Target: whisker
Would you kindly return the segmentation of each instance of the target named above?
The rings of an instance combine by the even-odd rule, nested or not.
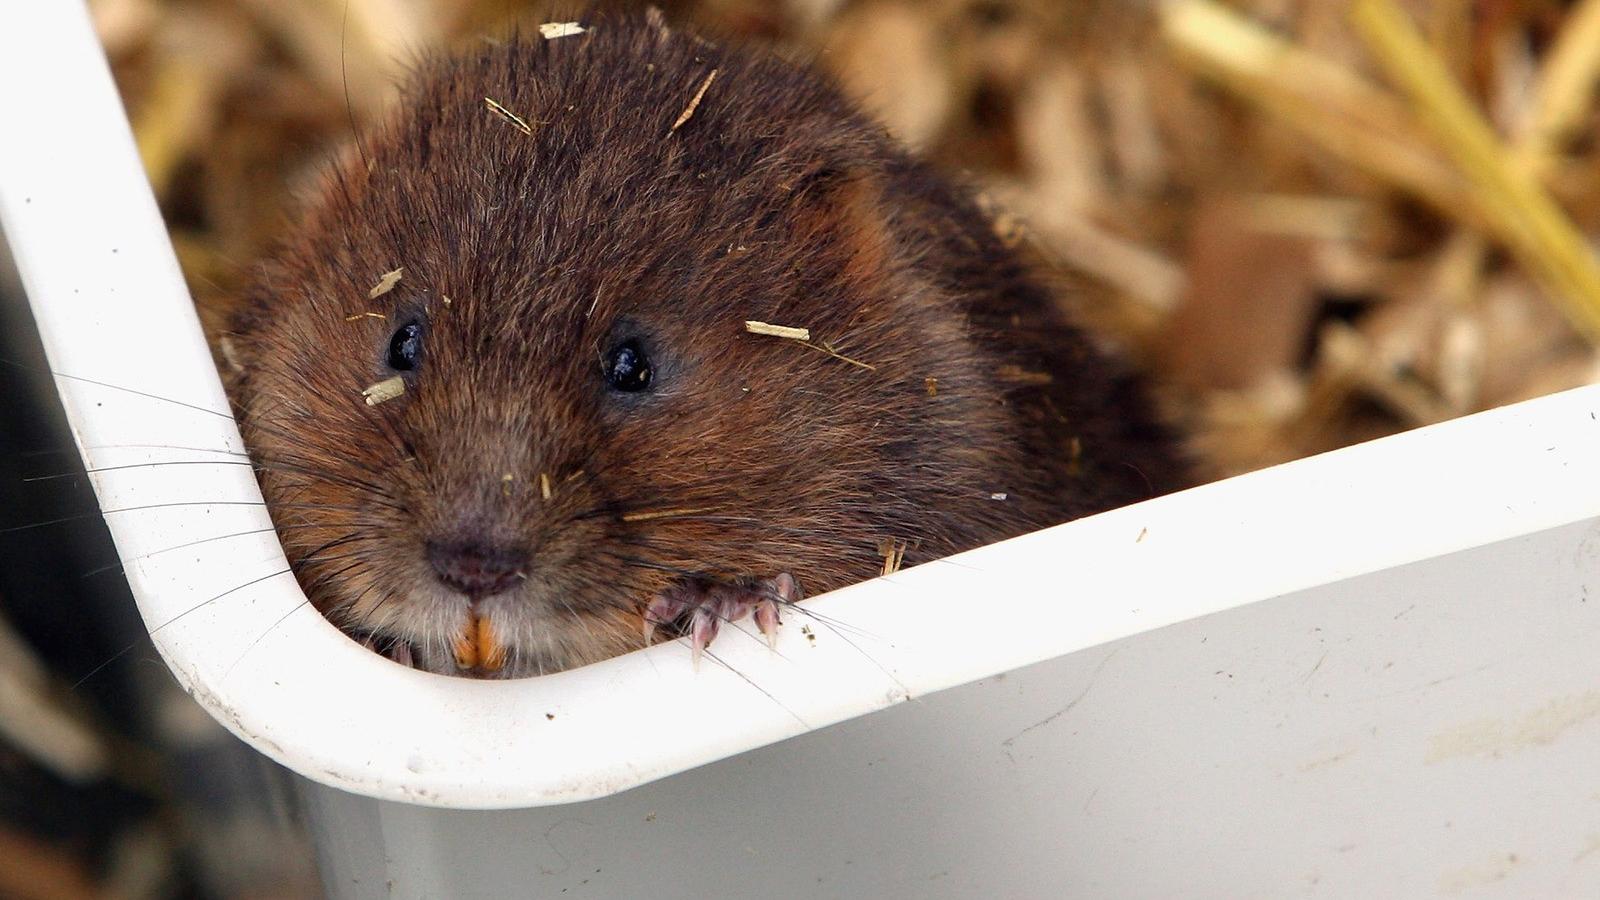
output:
[[[214,448],[158,444],[145,444],[134,443],[130,444],[95,445],[83,447],[83,451],[97,451],[119,449],[154,449],[177,450],[196,452],[217,453],[240,457],[248,457],[247,452]],[[16,455],[24,457],[33,457],[56,454],[77,454],[78,450],[74,447],[58,448],[26,451]]]
[[[351,552],[353,553],[339,554],[330,556],[310,557],[301,558],[291,563],[291,567],[298,567],[310,563],[339,561],[350,559],[355,559],[367,555],[361,552]]]
[[[341,80],[346,105],[346,109],[353,138],[362,161],[363,168],[370,170],[370,163],[358,129],[350,99],[347,71],[346,52],[345,46],[349,8],[349,0],[345,0],[344,8],[341,16],[340,35],[340,58]]]
[[[147,559],[165,553],[215,541],[238,537],[273,532],[274,528],[263,528],[212,536],[157,550],[126,559],[120,559],[115,563],[90,570],[79,577],[85,578],[104,572],[123,568],[130,562]]]
[[[233,421],[235,417],[229,412],[224,412],[139,390],[53,370],[49,370],[48,374],[56,377],[97,386],[160,401]],[[46,373],[12,360],[0,358],[0,362],[42,378]]]
[[[838,618],[826,615],[801,605],[797,602],[778,600],[779,605],[793,611],[797,614],[827,626],[837,634],[846,631],[881,642],[886,642],[886,638],[879,634],[850,625]]]
[[[139,468],[166,466],[193,465],[250,465],[249,460],[182,460],[139,463],[99,467],[56,474],[26,477],[20,480],[25,483],[38,482],[76,476],[80,474],[91,474]]]
[[[296,604],[253,640],[228,667],[224,674],[222,681],[226,682],[237,665],[267,636],[293,614],[309,604],[311,600],[307,599]]]
[[[170,619],[147,631],[147,636],[151,636],[210,603],[243,589],[278,576],[290,573],[290,569],[285,568],[237,586],[205,600],[195,606],[185,610]],[[143,643],[144,638],[131,643],[97,666],[73,683],[71,688],[75,690],[95,675]]]
[[[701,572],[682,568],[662,563],[655,562],[636,557],[608,554],[616,561],[639,568],[668,572],[685,577],[695,578],[706,576]]]
[[[75,690],[112,663],[121,658],[141,644],[143,640],[128,645],[103,662],[96,666],[72,684],[70,689]]]
[[[859,654],[898,686],[908,698],[912,696],[911,690],[891,671],[844,634],[845,626],[833,624],[838,620],[831,620],[790,602],[787,607],[809,616],[825,626]],[[860,635],[872,636],[881,641],[881,636],[871,635],[853,627],[849,629]]]
[[[741,626],[743,620],[735,621],[729,617],[717,616],[720,620],[727,624],[730,629],[745,636],[773,654],[787,662],[794,662],[790,657],[770,646],[765,637],[759,634]]]
[[[183,611],[172,618],[151,629],[147,633],[153,636],[156,632],[160,631],[209,604],[238,591],[278,576],[291,573],[291,569],[286,567],[236,586]]]
[[[801,717],[791,709],[776,698],[772,693],[761,687],[753,680],[714,654],[707,648],[702,648],[702,654],[714,661],[736,675],[748,685],[765,696],[792,717],[803,727],[809,730],[811,726]]]
[[[79,520],[108,516],[112,514],[154,509],[193,506],[263,506],[263,502],[255,501],[186,501],[154,504],[119,508],[79,514],[15,526],[0,528],[0,534],[11,533]]]
[[[318,575],[305,585],[305,589],[308,594],[359,566],[360,562],[354,562],[338,569]]]

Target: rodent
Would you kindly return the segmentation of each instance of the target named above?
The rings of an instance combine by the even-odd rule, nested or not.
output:
[[[768,631],[782,602],[874,577],[898,548],[906,566],[1166,492],[1187,480],[1175,437],[1155,415],[1139,381],[1064,318],[1051,294],[963,190],[911,156],[816,73],[763,52],[719,46],[651,17],[588,13],[572,36],[529,34],[421,63],[395,115],[340,163],[280,249],[264,262],[226,336],[235,365],[229,390],[286,552],[311,601],[334,623],[391,657],[434,672],[513,678],[581,665],[640,647],[654,624],[694,632],[697,650],[721,620],[754,609]],[[747,320],[808,329],[810,341],[750,332]]]

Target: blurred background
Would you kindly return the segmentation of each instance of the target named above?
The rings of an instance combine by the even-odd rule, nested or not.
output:
[[[1004,238],[1070,286],[1062,302],[1150,374],[1169,413],[1189,430],[1204,475],[1222,477],[1600,379],[1600,275],[1589,247],[1600,226],[1600,148],[1593,91],[1600,66],[1600,3],[1547,0],[1274,0],[1134,2],[1079,0],[685,0],[657,3],[673,23],[692,23],[711,39],[762,44],[827,71],[904,141],[977,190]],[[67,434],[21,295],[0,253],[0,897],[303,897],[319,890],[283,774],[245,750],[180,693],[146,640]],[[355,129],[380,118],[418,50],[466,46],[563,17],[563,6],[502,0],[93,0],[90,4],[191,288],[213,323]]]

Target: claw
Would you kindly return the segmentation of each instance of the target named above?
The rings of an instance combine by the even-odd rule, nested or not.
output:
[[[653,599],[646,609],[643,618],[643,636],[645,644],[649,645],[658,626],[669,624],[679,618],[686,611],[688,604],[674,595],[662,594]]]
[[[692,659],[696,672],[707,648],[716,637],[722,621],[735,622],[751,614],[756,625],[770,647],[775,648],[778,629],[781,625],[780,606],[793,603],[802,597],[798,582],[787,572],[773,578],[761,580],[741,579],[730,583],[697,579],[672,585],[649,602],[643,614],[642,631],[647,645],[658,627],[671,624],[689,639]]]
[[[771,581],[772,589],[778,600],[784,604],[792,604],[803,599],[803,593],[797,580],[788,573],[781,573]]]
[[[754,607],[754,617],[759,630],[767,639],[769,646],[775,649],[778,628],[781,623],[779,612],[779,605],[791,605],[802,598],[801,590],[796,579],[788,573],[781,573],[768,582],[767,596]]]
[[[720,621],[715,610],[703,605],[695,610],[691,629],[691,650],[694,669],[698,673],[700,660],[706,647],[714,640],[719,628]]]
[[[654,602],[647,609],[642,619],[642,634],[645,646],[652,644],[655,631],[658,625],[665,624],[665,620],[660,617],[656,607],[659,600]]]
[[[759,602],[754,609],[754,619],[760,632],[764,635],[770,648],[776,649],[777,629],[781,623],[777,603],[770,599],[766,599]]]

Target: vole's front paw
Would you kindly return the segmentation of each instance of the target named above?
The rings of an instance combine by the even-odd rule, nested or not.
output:
[[[686,579],[666,588],[650,602],[644,613],[645,640],[648,644],[657,627],[668,627],[689,637],[694,661],[697,666],[702,653],[715,637],[722,622],[735,622],[747,615],[752,615],[760,631],[773,643],[780,622],[779,607],[802,600],[802,592],[796,579],[786,572],[769,579],[741,579],[730,583],[701,579]]]

